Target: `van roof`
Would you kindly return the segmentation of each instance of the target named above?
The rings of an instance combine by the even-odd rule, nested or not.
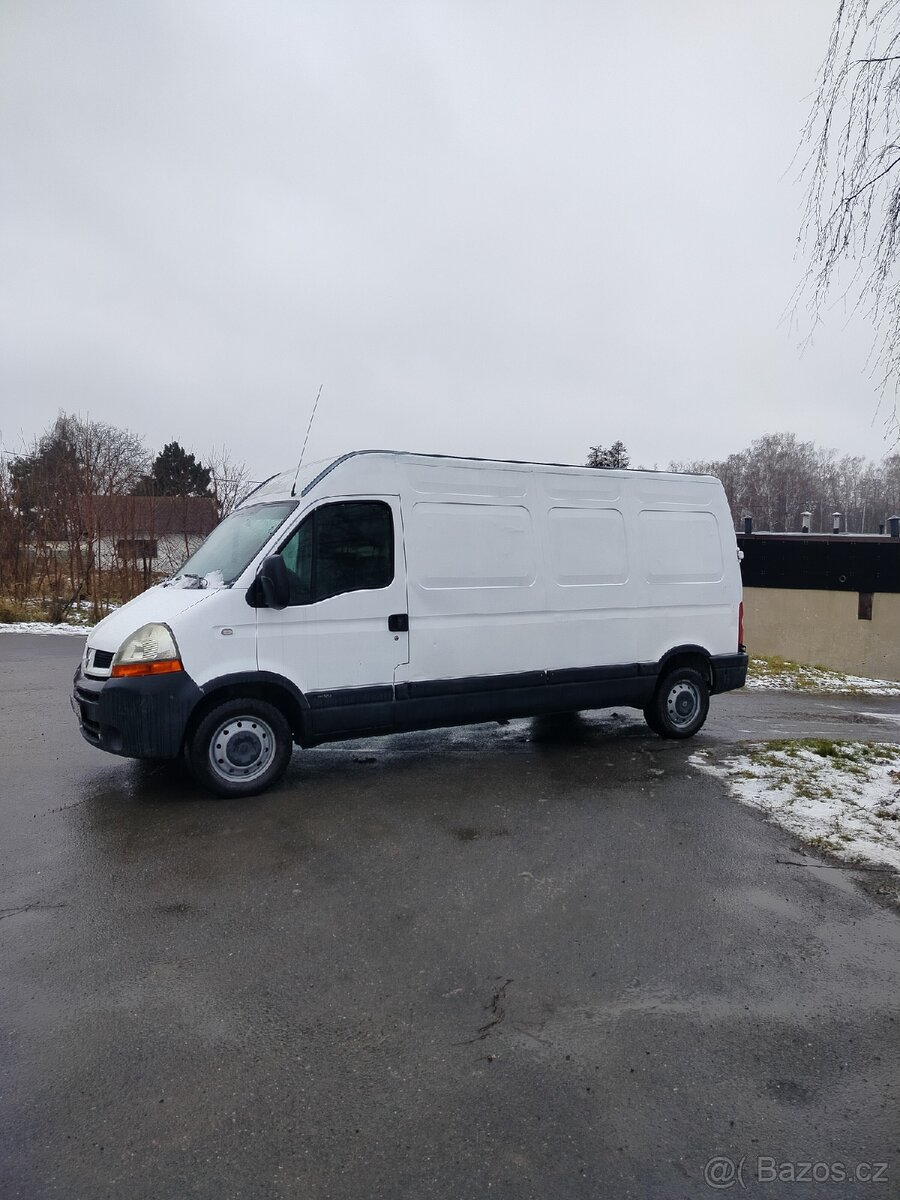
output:
[[[616,475],[653,474],[657,475],[712,479],[714,476],[650,469],[588,467],[580,464],[485,458],[471,455],[467,456],[372,448],[351,450],[334,458],[321,460],[271,476],[246,497],[242,505],[287,494],[304,496],[337,467],[355,457],[378,455],[394,458],[412,458],[460,463],[479,463],[500,468],[543,467],[586,474],[598,471]]]

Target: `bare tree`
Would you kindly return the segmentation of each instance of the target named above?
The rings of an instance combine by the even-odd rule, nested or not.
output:
[[[865,312],[875,325],[874,359],[882,387],[893,382],[895,400],[885,425],[897,431],[896,395],[900,379],[900,295],[895,274],[900,226],[900,0],[840,0],[821,69],[812,111],[804,129],[801,150],[807,153],[804,169],[808,188],[802,231],[809,255],[807,274],[795,298],[795,310],[806,301],[815,327],[827,302],[836,291]]]
[[[0,456],[0,597],[13,595],[16,583],[21,575],[25,548],[22,526],[16,506],[13,483],[6,456]]]
[[[213,449],[207,457],[206,466],[210,475],[210,489],[216,501],[218,515],[220,520],[229,514],[237,506],[250,490],[249,470],[244,462],[236,462],[224,445]]]
[[[60,412],[53,424],[33,442],[28,451],[11,461],[9,471],[11,502],[24,546],[16,572],[17,587],[23,595],[48,596],[51,619],[62,620],[80,595],[89,595],[96,616],[100,609],[96,507],[97,497],[113,496],[129,490],[147,468],[148,458],[140,439],[125,429]]]
[[[722,481],[737,525],[745,515],[753,515],[756,530],[777,532],[801,530],[801,513],[810,511],[812,532],[831,532],[833,512],[840,512],[846,532],[875,533],[900,506],[900,454],[888,457],[878,464],[853,455],[838,456],[834,450],[816,447],[813,442],[801,442],[792,434],[770,434],[755,440],[747,449],[724,460],[670,465],[671,470],[686,470],[715,475]]]

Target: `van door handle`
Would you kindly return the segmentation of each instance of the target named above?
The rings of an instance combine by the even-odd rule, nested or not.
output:
[[[409,626],[409,621],[408,614],[403,613],[393,614],[388,617],[388,629],[392,632],[408,632]]]

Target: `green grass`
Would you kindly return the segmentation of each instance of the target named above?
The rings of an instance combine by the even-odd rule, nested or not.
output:
[[[823,835],[817,835],[805,839],[810,846],[830,854],[837,854],[840,848],[835,838]]]
[[[795,760],[803,750],[843,768],[863,767],[867,764],[900,761],[900,746],[891,746],[880,743],[862,743],[823,738],[798,738],[794,739],[774,739],[750,749],[749,756],[753,762],[772,767],[783,766],[782,756]]]
[[[847,678],[843,673],[834,671],[820,665],[803,664],[776,656],[755,656],[750,659],[748,670],[749,678],[761,680],[777,679],[792,690],[815,692],[821,690],[823,674],[839,680]],[[847,684],[847,691],[858,690]]]
[[[749,747],[746,753],[753,767],[770,772],[770,782],[773,788],[788,795],[791,800],[820,800],[833,799],[835,794],[831,786],[824,782],[815,761],[810,762],[808,756],[821,760],[821,767],[830,766],[838,769],[847,777],[863,784],[868,778],[868,768],[877,764],[900,763],[900,747],[882,744],[853,743],[823,738],[799,738],[795,739],[775,739],[763,744]],[[737,778],[759,778],[753,770],[736,773]],[[896,774],[900,781],[900,770]]]
[[[803,749],[822,758],[841,761],[859,761],[861,757],[861,748],[856,744],[825,738],[798,738],[794,739],[774,739],[765,744],[767,749],[785,753],[795,758]]]

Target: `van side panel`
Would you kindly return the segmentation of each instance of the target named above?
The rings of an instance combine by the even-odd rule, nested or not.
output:
[[[400,463],[408,558],[411,643],[409,681],[657,662],[676,645],[697,644],[712,654],[735,652],[740,584],[734,537],[723,491],[717,480],[527,469],[424,467]]]
[[[428,471],[410,469],[403,501],[407,557],[410,630],[409,681],[461,678],[529,671],[544,666],[539,634],[545,619],[542,550],[540,532],[529,496],[530,475],[526,472],[492,470],[487,467],[476,471],[451,470],[445,479],[446,468]]]
[[[484,591],[501,598],[510,589],[533,588],[538,569],[532,516],[527,506],[503,504],[426,502],[414,504],[409,520],[406,545],[414,544],[417,580],[421,589],[446,593]]]
[[[633,622],[633,607],[640,600],[636,591],[627,496],[627,480],[622,475],[599,472],[579,475],[559,472],[535,473],[533,495],[542,526],[546,577],[546,611],[547,666],[554,670],[579,665],[597,667],[639,662],[640,655]]]
[[[736,651],[740,583],[734,535],[723,491],[717,480],[600,473],[595,483],[589,476],[551,473],[536,474],[536,491],[543,493],[546,517],[548,611],[558,617],[550,632],[552,666],[576,662],[601,666],[625,662],[655,663],[676,645],[698,645],[711,655]]]
[[[635,549],[646,600],[639,614],[640,636],[646,653],[660,658],[673,644],[700,644],[711,654],[734,653],[737,642],[737,605],[739,601],[739,580],[736,594],[733,578],[738,572],[736,544],[729,552],[726,535],[731,532],[730,519],[724,528],[720,511],[664,507],[657,502],[655,507],[638,509],[635,525]]]

